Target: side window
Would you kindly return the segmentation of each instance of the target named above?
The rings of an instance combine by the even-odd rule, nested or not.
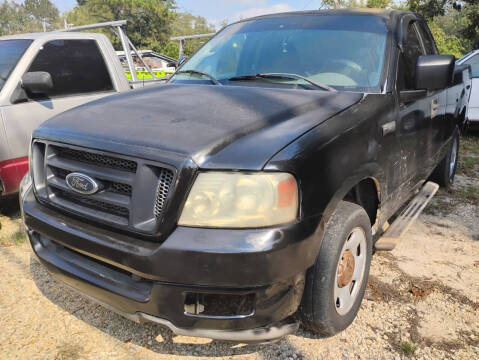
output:
[[[479,78],[479,54],[478,54],[474,56],[465,61],[464,64],[468,64],[471,65],[471,77],[474,78]]]
[[[418,21],[417,23],[419,31],[423,40],[423,44],[427,55],[434,55],[438,53],[435,42],[429,30],[429,29],[424,21]]]
[[[398,75],[398,90],[407,90],[405,89],[414,90],[414,83],[416,63],[419,56],[424,55],[422,47],[417,34],[416,27],[412,21],[408,26],[404,47],[404,52],[400,54],[399,60]]]
[[[29,72],[40,71],[45,71],[51,74],[54,87],[48,93],[41,96],[37,95],[29,94],[31,98],[39,98],[63,96],[109,91],[113,90],[113,85],[107,67],[95,40],[55,40],[45,44],[36,57],[28,70]]]

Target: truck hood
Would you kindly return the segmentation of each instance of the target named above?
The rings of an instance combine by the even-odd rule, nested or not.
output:
[[[200,168],[215,169],[233,169],[260,170],[274,154],[310,129],[359,101],[364,94],[303,90],[281,89],[241,86],[180,85],[172,84],[146,88],[104,98],[68,111],[45,122],[34,133],[34,137],[100,149],[157,160],[156,155],[160,153],[179,159],[192,159]]]

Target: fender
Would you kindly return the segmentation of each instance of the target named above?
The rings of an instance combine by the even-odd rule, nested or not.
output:
[[[380,216],[382,189],[381,185],[378,179],[381,178],[382,170],[377,163],[365,163],[342,182],[337,190],[331,198],[328,204],[324,210],[321,216],[314,236],[316,240],[314,246],[311,250],[317,254],[319,252],[326,227],[327,224],[334,213],[338,205],[352,188],[363,180],[370,179],[374,181],[379,201],[376,218],[376,222],[373,226],[373,234],[380,226],[383,221]]]
[[[331,199],[322,214],[321,221],[325,221],[327,223],[334,212],[339,202],[342,201],[347,194],[352,188],[363,180],[370,179],[374,182],[379,200],[378,209],[378,213],[381,206],[381,185],[378,179],[381,177],[381,168],[377,164],[369,163],[364,165],[349,177],[345,179]],[[380,217],[376,216],[376,222],[373,226],[373,229],[377,227]]]

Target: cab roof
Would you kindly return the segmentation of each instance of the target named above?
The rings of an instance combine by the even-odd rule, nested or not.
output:
[[[54,39],[75,39],[77,38],[102,39],[106,36],[98,33],[78,32],[51,31],[53,32],[41,32],[35,33],[19,34],[4,36],[0,37],[0,40],[33,40],[47,39],[45,40]]]
[[[339,9],[317,10],[298,11],[278,13],[259,16],[240,20],[238,23],[261,19],[293,16],[316,15],[369,15],[383,18],[393,28],[403,16],[410,15],[422,20],[422,16],[416,13],[409,11],[390,9],[361,8],[357,9]]]

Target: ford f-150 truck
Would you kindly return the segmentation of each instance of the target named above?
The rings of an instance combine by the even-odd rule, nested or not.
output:
[[[295,331],[300,324],[324,336],[331,336],[353,323],[366,288],[373,249],[391,249],[405,224],[415,217],[438,187],[433,181],[446,187],[453,182],[458,157],[459,131],[455,118],[446,113],[446,89],[452,85],[454,56],[439,55],[425,20],[415,13],[393,10],[336,10],[277,14],[239,21],[223,29],[178,69],[166,85],[108,97],[71,110],[49,120],[34,131],[31,147],[31,170],[21,183],[22,217],[35,255],[54,276],[86,296],[135,321],[151,321],[166,326],[177,334],[243,342],[274,340]],[[388,221],[420,190],[416,197],[387,229]]]

